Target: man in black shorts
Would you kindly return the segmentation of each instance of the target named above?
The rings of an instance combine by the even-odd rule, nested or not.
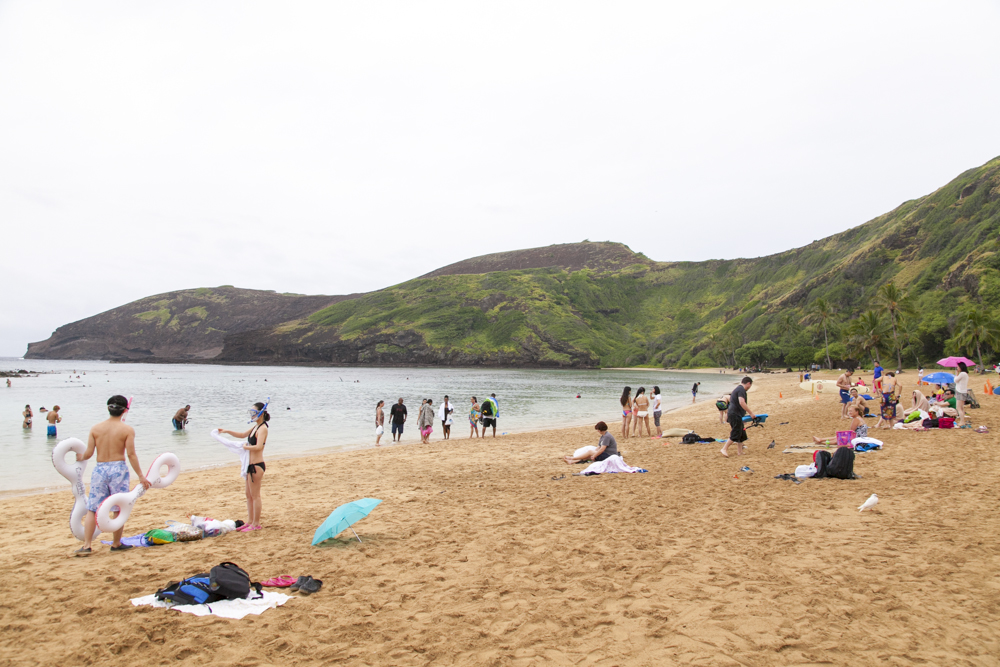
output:
[[[399,398],[398,403],[392,406],[390,410],[390,416],[392,436],[393,442],[401,441],[401,437],[403,433],[404,426],[407,416],[407,408],[405,407],[403,398]]]
[[[496,405],[495,401],[492,397],[483,401],[481,407],[482,437],[485,437],[486,428],[493,428],[493,438],[496,434]]]
[[[743,418],[748,412],[751,418],[756,418],[755,414],[750,410],[747,404],[747,390],[751,387],[753,380],[747,376],[741,382],[731,393],[727,415],[727,419],[732,432],[720,451],[723,456],[728,458],[728,449],[731,443],[737,443],[738,456],[744,454],[743,442],[747,440],[746,431],[744,425]]]

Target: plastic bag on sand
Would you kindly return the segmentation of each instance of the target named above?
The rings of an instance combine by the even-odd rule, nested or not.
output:
[[[206,537],[211,537],[225,534],[236,529],[235,521],[231,520],[216,520],[209,517],[202,517],[191,515],[191,525],[200,529]]]
[[[808,465],[801,465],[796,468],[795,473],[795,477],[800,478],[807,478],[812,477],[816,474],[817,470],[816,466],[813,463]]]

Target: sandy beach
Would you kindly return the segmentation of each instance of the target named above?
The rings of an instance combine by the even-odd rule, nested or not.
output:
[[[455,440],[403,446],[281,460],[268,467],[263,489],[265,530],[114,554],[101,545],[90,558],[71,558],[78,545],[66,525],[73,502],[69,492],[2,499],[1,665],[171,664],[181,659],[196,665],[664,665],[885,664],[996,665],[1000,663],[1000,530],[996,408],[1000,397],[987,397],[970,417],[992,431],[872,432],[887,443],[883,451],[857,455],[857,480],[808,480],[800,485],[773,478],[809,460],[808,453],[782,454],[784,448],[843,428],[834,393],[814,398],[797,387],[798,373],[757,376],[749,405],[770,416],[765,428],[750,429],[749,455],[722,458],[717,444],[682,445],[678,439],[618,439],[627,463],[649,469],[649,473],[573,477],[584,466],[568,466],[558,458],[597,439],[592,427],[466,441],[462,424]],[[324,581],[322,591],[238,622],[131,605],[128,599],[154,592],[168,583],[223,562],[236,561],[258,581],[283,574],[313,576]],[[151,491],[137,503],[124,533],[135,534],[193,514],[245,520],[243,483],[235,466],[184,474],[169,488]],[[384,499],[369,518],[355,526],[364,544],[347,535],[326,549],[309,546],[314,530],[337,505],[363,497]],[[690,428],[705,436],[726,437],[711,400],[665,415],[662,426]],[[881,499],[876,511],[859,514],[857,507],[873,492]],[[614,403],[601,418],[620,436]],[[276,430],[267,446],[280,451],[282,435]]]

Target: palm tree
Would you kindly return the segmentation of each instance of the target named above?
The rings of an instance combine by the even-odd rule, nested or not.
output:
[[[906,293],[890,281],[878,289],[875,300],[879,305],[881,310],[889,315],[894,346],[897,358],[897,372],[902,371],[902,348],[899,342],[899,337],[897,327],[898,320],[902,315],[911,314],[913,309],[908,299]]]
[[[825,299],[821,298],[817,298],[810,306],[810,318],[821,325],[824,333],[826,361],[828,369],[832,368],[832,363],[829,353],[828,326],[835,313],[833,309]]]
[[[903,351],[911,353],[915,361],[915,368],[920,368],[922,365],[918,355],[919,345],[920,341],[917,326],[912,318],[905,318],[900,321],[899,334],[899,338],[901,342]]]
[[[958,323],[959,327],[954,340],[963,347],[975,347],[980,369],[983,369],[982,348],[984,344],[994,349],[1000,346],[1000,324],[995,317],[981,310],[970,308],[961,315]]]
[[[890,331],[880,313],[870,309],[849,324],[845,344],[852,353],[862,356],[866,354],[881,365],[880,351],[886,348],[889,338]]]

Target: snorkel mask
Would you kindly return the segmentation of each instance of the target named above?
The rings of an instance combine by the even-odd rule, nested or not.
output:
[[[270,396],[264,401],[264,407],[260,409],[252,408],[248,410],[248,414],[250,418],[249,424],[253,423],[259,418],[262,413],[266,411],[270,401]]]

